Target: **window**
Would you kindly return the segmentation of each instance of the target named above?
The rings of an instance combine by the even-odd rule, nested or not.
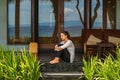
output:
[[[89,29],[104,29],[102,28],[107,29],[116,29],[116,1],[118,0],[91,0],[91,4],[90,13],[91,14],[90,19],[91,17],[90,25]]]
[[[8,42],[9,44],[22,43],[20,44],[24,43],[22,44],[28,43],[30,42],[31,34],[31,1],[29,0],[8,0],[8,34],[7,32],[8,36]]]
[[[108,0],[107,3],[107,7],[106,5],[107,9],[107,14],[106,12],[107,16],[107,29],[116,29],[116,0]]]
[[[80,42],[81,38],[82,29],[105,29],[119,29],[118,27],[116,28],[116,1],[118,0],[64,0],[64,3],[59,3],[57,2],[61,0],[39,0],[38,10],[39,11],[38,16],[38,35],[37,39],[40,44],[47,44],[56,43],[58,40],[58,33],[62,27],[63,25],[64,30],[70,31],[71,37],[75,38],[75,42],[76,41]],[[31,32],[32,28],[31,24],[31,4],[32,6],[31,0],[8,0],[8,19],[7,34],[8,38],[7,39],[9,44],[26,44],[30,42],[31,40],[31,38],[34,33]],[[64,6],[64,10],[58,7],[62,6]],[[64,17],[63,15],[64,13]],[[58,26],[59,24],[59,28]]]
[[[80,37],[81,35],[82,30],[84,26],[84,0],[73,0],[69,1],[65,1],[64,4],[64,24],[65,30],[70,32],[71,37]]]
[[[57,37],[53,38],[54,33],[56,29],[55,28],[55,24],[57,23],[56,18],[57,20],[57,15],[54,13],[57,12],[57,11],[53,5],[53,2],[58,2],[55,0],[39,0],[39,9],[38,7],[39,11],[39,12],[38,16],[39,14],[38,23],[39,23],[38,28],[39,29],[38,33],[39,37],[38,35],[39,39],[38,37],[39,41],[37,41],[41,44],[51,44],[57,42]],[[58,27],[57,25],[56,27]],[[56,6],[57,8],[57,5]]]
[[[91,18],[91,27],[94,29],[101,29],[102,28],[102,24],[103,16],[102,18],[103,12],[103,0],[92,0],[92,5],[91,9],[92,7],[91,11],[91,15],[92,13]]]
[[[39,0],[39,37],[52,37],[55,24],[55,17],[53,11],[54,13],[52,3],[50,0],[47,1]]]

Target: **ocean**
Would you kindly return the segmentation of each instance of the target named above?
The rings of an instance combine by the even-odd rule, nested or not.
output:
[[[81,33],[83,28],[82,23],[81,25],[79,21],[70,21],[72,22],[68,21],[70,22],[66,22],[64,25],[66,31],[69,31],[70,35],[74,37],[75,36],[81,36]],[[53,33],[54,29],[54,25],[56,24],[53,23],[41,23],[40,22],[38,31],[39,37],[51,37]],[[27,25],[21,25],[20,28],[20,37],[31,37],[31,26],[26,24]],[[15,35],[15,27],[13,25],[9,25],[8,28],[8,33],[9,37],[14,37]],[[97,25],[99,25],[98,23]],[[98,28],[97,26],[96,28]]]

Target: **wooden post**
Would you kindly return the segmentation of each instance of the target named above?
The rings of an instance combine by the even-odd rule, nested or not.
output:
[[[31,31],[32,35],[31,33],[32,36],[31,41],[34,42],[38,42],[38,4],[39,4],[38,0],[31,0],[31,27],[32,25]]]
[[[58,0],[58,41],[61,41],[60,34],[64,29],[64,0]]]
[[[88,12],[89,14],[88,7],[88,0],[84,0],[84,29],[87,29],[88,27]]]
[[[117,9],[116,11],[117,7],[117,3],[116,5],[117,1],[115,0],[114,1],[115,8],[114,11],[115,9],[114,13],[115,11],[114,23],[115,21],[114,25],[114,29],[116,29],[116,26],[117,22],[116,24],[117,13]]]
[[[107,29],[107,1],[105,0],[103,0],[103,29]]]
[[[17,43],[19,42],[19,34],[20,30],[19,32],[20,24],[20,0],[16,0],[15,9],[15,37],[14,42]]]
[[[89,29],[92,29],[92,24],[91,26],[92,20],[92,14],[91,16],[92,12],[92,6],[91,8],[92,4],[92,1],[90,0],[88,0],[88,9],[89,13],[88,11],[89,15]]]

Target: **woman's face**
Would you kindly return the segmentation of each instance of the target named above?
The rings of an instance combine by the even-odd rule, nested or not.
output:
[[[67,35],[66,35],[62,33],[61,34],[61,38],[63,41],[67,39]]]

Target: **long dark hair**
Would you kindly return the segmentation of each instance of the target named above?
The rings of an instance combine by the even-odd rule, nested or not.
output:
[[[67,36],[68,39],[70,39],[70,35],[68,31],[62,31],[64,32],[60,32]]]

